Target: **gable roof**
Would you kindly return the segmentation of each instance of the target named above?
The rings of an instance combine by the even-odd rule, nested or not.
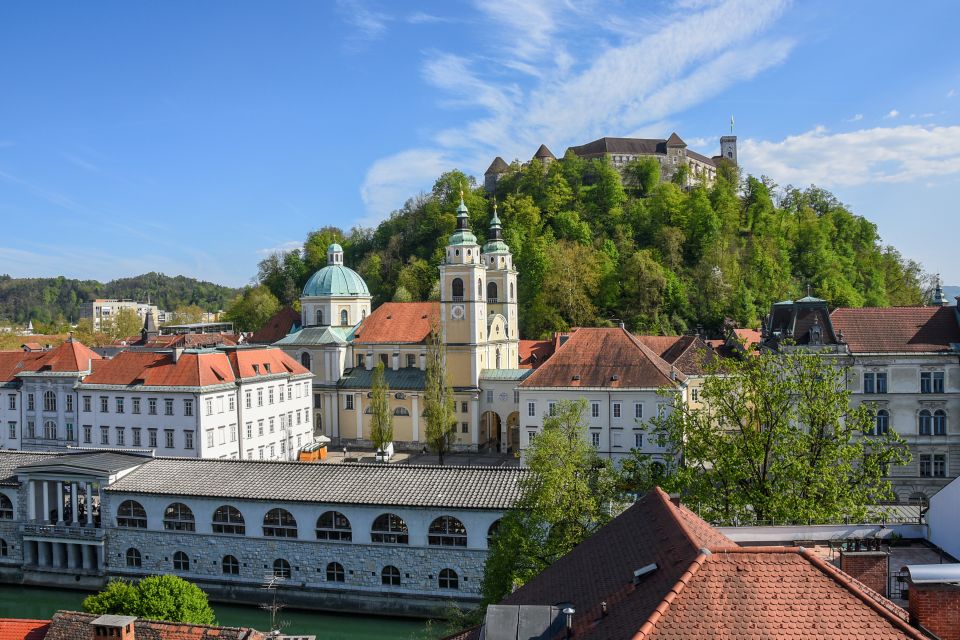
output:
[[[619,153],[637,155],[666,155],[666,141],[662,139],[649,139],[604,137],[582,145],[570,147],[568,150],[579,156],[592,156],[613,153]]]
[[[843,332],[843,338],[852,353],[909,352],[950,352],[956,349],[952,345],[960,344],[960,320],[955,306],[928,306],[924,307],[858,308],[838,308],[830,316],[835,329]]]
[[[677,132],[672,132],[668,139],[666,141],[666,147],[686,147],[686,143],[675,133]]]
[[[240,347],[226,350],[226,354],[232,367],[233,372],[239,379],[255,378],[260,376],[280,374],[287,374],[295,376],[304,375],[311,375],[311,372],[290,356],[280,349],[275,347],[268,347],[246,348]],[[260,371],[255,370],[255,365]]]
[[[354,344],[397,343],[424,343],[439,319],[439,302],[386,302],[381,305],[362,321],[354,334]]]
[[[127,386],[198,387],[213,386],[233,382],[237,379],[226,355],[219,351],[189,351],[182,353],[175,362],[173,352],[122,351],[113,358],[96,363],[91,374],[81,383],[82,388],[91,385]]]
[[[661,489],[655,489],[500,603],[510,605],[554,605],[567,602],[574,608],[573,637],[592,640],[635,639],[705,640],[716,638],[780,638],[784,637],[916,639],[925,637],[909,625],[906,612],[815,555],[800,548],[776,547],[739,547],[685,507],[675,504]],[[633,571],[653,565],[653,569],[635,580]],[[464,637],[479,637],[477,628]]]
[[[665,336],[659,336],[637,335],[636,338],[656,353],[665,361],[674,366],[686,375],[703,375],[705,371],[705,366],[714,355],[711,346],[697,335]]]
[[[535,369],[542,365],[555,351],[559,342],[559,334],[554,338],[547,340],[529,340],[521,339],[518,346],[519,354],[519,367],[525,369]]]
[[[0,620],[0,640],[43,640],[50,625],[50,621],[46,620],[18,619],[4,618]]]
[[[15,471],[18,467],[35,462],[56,458],[59,454],[44,452],[24,452],[12,450],[4,450],[0,449],[0,486],[19,486]]]
[[[531,374],[521,385],[528,388],[557,387],[578,387],[614,389],[619,388],[660,388],[674,385],[685,379],[684,374],[675,369],[642,342],[622,328],[579,328],[574,330],[551,357]]]
[[[150,460],[152,456],[116,451],[74,451],[24,462],[16,467],[17,471],[31,471],[47,473],[61,473],[68,474],[82,472],[92,472],[98,474],[111,474],[138,466]]]
[[[24,372],[56,372],[60,373],[81,372],[89,370],[92,361],[102,360],[101,356],[75,339],[71,338],[51,350],[38,353],[38,358],[25,363]]]
[[[16,382],[18,374],[27,369],[28,365],[32,366],[31,362],[42,356],[42,352],[26,352],[22,350],[14,351],[0,351],[0,384]]]
[[[271,344],[283,338],[300,326],[301,320],[301,315],[290,305],[285,305],[265,322],[263,326],[252,334],[249,340],[252,343]]]

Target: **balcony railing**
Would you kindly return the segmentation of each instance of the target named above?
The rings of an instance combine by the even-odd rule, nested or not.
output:
[[[25,535],[30,535],[70,539],[101,540],[104,538],[104,530],[99,528],[77,525],[62,525],[38,523],[25,523],[21,525],[21,532]]]
[[[487,303],[490,304],[495,304],[499,303],[499,301],[498,297],[488,297],[487,299]]]
[[[452,296],[452,302],[459,303],[465,302],[464,301],[464,296]]]

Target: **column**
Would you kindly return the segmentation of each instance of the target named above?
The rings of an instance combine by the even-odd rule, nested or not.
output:
[[[417,395],[413,395],[411,399],[412,405],[412,440],[418,443],[420,439],[419,434],[419,422],[420,412],[418,404],[419,404],[419,398]]]
[[[36,564],[36,542],[28,540],[24,540],[22,545],[23,559],[23,565],[28,566]]]
[[[50,552],[51,550],[49,542],[37,541],[38,549],[38,555],[37,566],[50,566]]]
[[[93,512],[92,489],[92,485],[88,482],[85,486],[85,492],[86,516],[87,526],[93,526]]]
[[[89,549],[91,548],[90,545],[82,544],[84,545],[80,545],[80,552],[81,568],[88,571],[91,567]]]
[[[71,508],[72,526],[78,526],[78,494],[79,484],[76,482],[71,482]]]
[[[43,511],[41,521],[49,523],[50,512],[49,499],[49,481],[44,480],[42,483],[42,497]]]
[[[93,546],[95,558],[95,564],[94,569],[100,570],[103,566],[103,561],[104,547],[100,546]]]
[[[28,519],[32,521],[36,520],[36,480],[28,480]]]
[[[63,543],[55,542],[51,543],[51,547],[52,565],[57,568],[63,567],[62,556],[63,547]]]
[[[63,524],[64,519],[63,516],[64,496],[63,481],[57,481],[57,503],[56,507],[57,515],[57,524]]]
[[[471,443],[475,451],[478,448],[479,436],[479,418],[478,414],[479,406],[479,398],[473,398],[471,401],[471,423],[470,427],[471,433]]]

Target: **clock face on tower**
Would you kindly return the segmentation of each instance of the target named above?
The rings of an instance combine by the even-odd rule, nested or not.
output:
[[[461,320],[464,316],[464,309],[463,305],[453,305],[451,309],[451,317],[456,320]]]

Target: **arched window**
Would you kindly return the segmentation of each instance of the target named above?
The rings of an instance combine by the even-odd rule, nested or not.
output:
[[[57,439],[57,423],[51,420],[44,421],[44,439]]]
[[[944,410],[938,408],[933,415],[933,435],[946,435],[946,414]]]
[[[409,416],[410,414],[408,410],[403,407],[399,407],[394,410],[393,415],[398,416]]]
[[[176,551],[173,557],[173,563],[174,571],[187,572],[190,570],[190,561],[188,555],[181,551]]]
[[[176,502],[167,506],[164,512],[163,523],[164,529],[178,531],[195,531],[195,518],[190,508],[186,505],[182,503]]]
[[[329,582],[345,582],[345,572],[343,567],[340,563],[332,562],[326,566],[326,580]]]
[[[879,409],[876,414],[876,435],[886,435],[889,431],[889,412],[884,409]]]
[[[245,521],[240,511],[236,508],[230,505],[224,505],[217,508],[214,513],[212,521],[212,529],[214,533],[234,535],[245,535]]]
[[[399,569],[393,566],[388,565],[383,568],[381,575],[382,584],[388,586],[400,586],[401,582],[401,578]]]
[[[493,541],[497,534],[501,524],[501,520],[499,519],[491,524],[488,529],[487,536],[487,544],[488,548],[491,548],[493,544]]]
[[[467,532],[461,521],[454,517],[450,516],[442,516],[435,519],[429,527],[428,544],[434,546],[452,546],[467,547]]]
[[[488,301],[493,303],[497,302],[498,294],[498,290],[496,282],[490,281],[487,285],[487,295]]]
[[[348,311],[345,309],[340,311],[340,322],[341,326],[347,326],[349,323],[349,316]]]
[[[300,361],[301,365],[305,368],[311,371],[311,355],[307,352],[301,353]]]
[[[53,412],[57,411],[57,398],[55,393],[50,390],[46,390],[43,395],[43,411]]]
[[[140,568],[142,565],[142,556],[139,550],[135,548],[128,548],[125,555],[126,565],[127,567]]]
[[[7,543],[4,539],[0,539],[0,557],[6,557],[9,552]]]
[[[227,555],[222,558],[221,565],[223,575],[239,575],[240,571],[240,565],[236,557],[231,555]]]
[[[499,348],[496,351],[495,357],[496,363],[496,369],[500,369],[501,367],[501,352]]]
[[[510,289],[509,295],[509,299],[512,301],[514,298],[514,285],[511,281],[510,285],[509,289]]]
[[[12,520],[14,516],[12,501],[6,495],[0,494],[0,519],[8,520]]]
[[[320,540],[343,541],[352,541],[352,531],[350,522],[346,516],[339,512],[335,511],[327,511],[318,518],[316,526],[316,538]]]
[[[409,544],[409,535],[407,526],[403,519],[391,513],[386,513],[377,517],[374,522],[371,531],[371,538],[372,542],[392,544]]]
[[[464,291],[464,287],[462,279],[458,278],[454,278],[451,283],[451,290],[452,300],[455,302],[459,302],[463,301]]]
[[[457,590],[459,587],[459,583],[458,574],[452,569],[446,568],[440,571],[438,583],[440,589],[444,589]]]
[[[919,435],[931,435],[932,429],[932,416],[929,410],[924,409],[919,412]]]
[[[316,325],[323,325],[323,310],[318,308],[319,309],[316,309],[315,315]]]
[[[147,528],[147,516],[143,507],[139,502],[132,500],[126,500],[119,505],[117,512],[117,526],[125,528]]]
[[[278,537],[297,538],[297,524],[295,519],[291,513],[284,509],[280,508],[276,508],[267,512],[263,521],[263,535],[269,537]]]
[[[476,296],[478,298],[482,298],[483,292],[483,286],[482,279],[478,277],[477,281]]]
[[[289,579],[292,574],[290,563],[284,559],[280,558],[273,561],[273,575],[280,578]]]

